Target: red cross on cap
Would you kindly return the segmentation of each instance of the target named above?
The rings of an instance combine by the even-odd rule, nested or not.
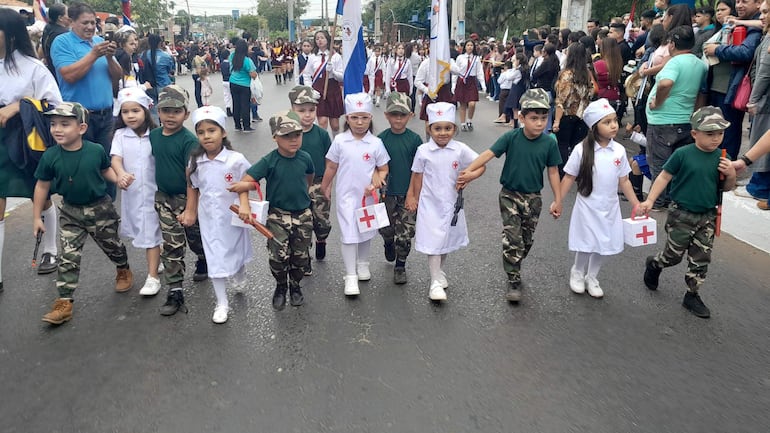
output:
[[[435,113],[439,116],[442,116],[443,115],[443,111],[439,110]]]
[[[125,96],[126,96],[128,97],[134,95],[129,91],[130,92],[125,92]]]
[[[605,109],[610,109],[610,106],[608,104],[604,104],[603,107]]]
[[[356,106],[361,107],[363,106],[363,102],[359,100],[359,101],[356,102]]]

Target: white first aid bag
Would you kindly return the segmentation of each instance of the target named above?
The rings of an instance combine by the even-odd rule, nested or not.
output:
[[[263,197],[259,183],[256,183],[257,187],[256,189],[259,199],[260,200],[249,199],[252,217],[256,221],[264,225],[266,222],[269,206],[269,202],[263,200]],[[252,226],[245,223],[239,218],[237,214],[233,214],[231,217],[231,225],[238,227],[243,227],[252,228]],[[235,204],[240,207],[240,201],[236,200]]]
[[[362,201],[362,207],[355,210],[355,216],[357,223],[359,233],[364,233],[379,229],[390,225],[385,203],[380,203],[374,189],[371,194],[374,200],[374,204],[370,205],[366,205],[366,195],[363,196]]]
[[[630,218],[626,218],[622,220],[624,237],[624,242],[631,247],[635,247],[647,245],[654,245],[657,241],[657,225],[655,220],[647,215],[641,216],[636,216],[636,210],[634,207]]]

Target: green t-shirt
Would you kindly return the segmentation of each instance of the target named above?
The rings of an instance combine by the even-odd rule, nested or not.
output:
[[[315,177],[322,177],[325,172],[325,157],[331,145],[331,140],[327,131],[314,124],[310,130],[310,131],[303,133],[301,149],[308,153],[311,157],[315,170]]]
[[[47,149],[41,158],[35,173],[36,178],[43,181],[51,181],[51,190],[56,192],[62,196],[65,203],[73,205],[86,205],[94,202],[106,195],[107,182],[102,175],[102,171],[110,167],[110,160],[102,145],[84,140],[81,148],[75,151],[68,151],[57,145]]]
[[[379,134],[378,136],[382,141],[390,157],[389,166],[389,172],[386,189],[388,195],[401,196],[405,196],[409,187],[411,176],[411,169],[417,149],[423,142],[419,135],[407,128],[403,134],[394,134],[391,129],[387,129]]]
[[[310,206],[310,200],[306,176],[314,173],[313,161],[307,152],[299,150],[294,157],[289,158],[281,155],[277,149],[266,155],[255,164],[247,170],[247,174],[257,181],[266,178],[266,200],[270,202],[270,206],[288,211],[298,211],[306,209]]]
[[[542,134],[534,139],[527,138],[522,128],[518,128],[504,134],[494,143],[490,149],[498,159],[505,152],[506,157],[499,181],[507,190],[525,193],[533,193],[540,192],[543,187],[543,170],[547,167],[554,167],[562,163],[556,139],[551,135]]]
[[[702,151],[693,143],[676,150],[662,168],[673,176],[670,185],[670,195],[673,201],[688,211],[695,213],[704,213],[715,208],[717,204],[717,185],[719,176],[718,167],[722,150],[718,148],[711,152]]]
[[[651,90],[648,101],[652,101],[657,92],[658,85],[662,80],[669,79],[674,82],[669,95],[660,107],[653,110],[647,105],[646,112],[649,124],[656,125],[685,124],[690,122],[690,117],[694,110],[695,101],[706,75],[708,69],[704,62],[690,53],[676,55],[670,58],[663,68],[655,77],[656,83]]]
[[[155,162],[155,176],[158,190],[170,195],[186,194],[187,188],[186,171],[189,161],[190,152],[199,146],[198,138],[190,131],[184,127],[170,136],[163,135],[161,126],[150,132],[150,141]]]

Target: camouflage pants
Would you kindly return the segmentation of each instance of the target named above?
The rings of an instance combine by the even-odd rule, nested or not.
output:
[[[115,209],[109,196],[105,197],[89,205],[71,205],[63,202],[59,212],[61,255],[58,267],[58,276],[56,284],[60,298],[70,298],[78,285],[82,250],[86,239],[86,235],[90,235],[95,242],[115,265],[119,268],[128,268],[128,260],[126,249],[118,234],[120,218]]]
[[[308,209],[301,211],[291,212],[271,207],[268,212],[266,227],[274,234],[274,238],[267,241],[269,267],[273,276],[280,285],[288,282],[299,283],[303,277],[305,269],[309,266],[310,258],[308,251],[312,237],[313,223],[312,211]]]
[[[510,282],[517,283],[521,281],[520,270],[522,261],[528,254],[534,242],[534,235],[542,207],[542,201],[540,193],[525,193],[510,191],[503,188],[499,195],[500,210],[503,224],[502,239],[503,267]]]
[[[688,268],[685,274],[685,282],[690,292],[697,292],[705,280],[706,275],[710,261],[715,233],[716,211],[714,210],[704,213],[692,213],[680,208],[674,203],[669,211],[665,227],[668,237],[664,250],[657,254],[654,259],[660,268],[673,266],[681,262],[686,252],[688,256]]]
[[[330,210],[331,206],[330,200],[326,199],[321,190],[321,179],[317,179],[310,187],[308,191],[311,201],[311,205],[310,209],[312,213],[313,225],[313,231],[316,237],[316,240],[321,241],[327,239],[331,230]]]
[[[186,208],[186,194],[170,195],[157,190],[155,194],[155,209],[159,216],[163,241],[161,253],[161,257],[164,268],[163,278],[164,284],[174,288],[182,287],[185,270],[185,264],[184,260],[187,244],[200,260],[205,258],[198,221],[190,227],[185,227],[176,219]]]
[[[411,247],[411,241],[415,235],[416,212],[408,211],[405,207],[405,196],[385,196],[383,200],[385,204],[390,222],[390,226],[379,229],[380,234],[386,243],[395,243],[396,257],[398,261],[405,261],[409,254]]]

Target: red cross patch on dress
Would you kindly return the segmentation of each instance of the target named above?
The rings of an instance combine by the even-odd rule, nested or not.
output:
[[[371,158],[370,154],[369,153],[365,153],[363,156],[363,160],[365,161],[369,161]]]
[[[459,162],[457,161],[453,161],[452,164],[452,168],[455,170],[457,170],[459,166]]]
[[[234,178],[232,173],[226,173],[224,177],[227,182],[230,183],[233,181],[233,177]]]
[[[621,160],[619,158],[615,158],[613,162],[616,167],[619,167],[621,164]]]

